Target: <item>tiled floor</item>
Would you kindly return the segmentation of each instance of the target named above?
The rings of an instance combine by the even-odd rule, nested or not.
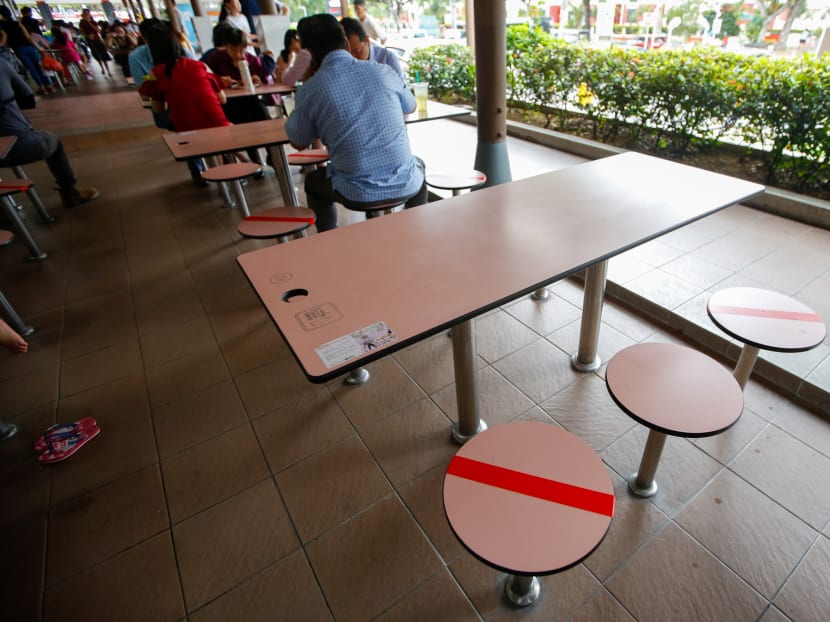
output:
[[[601,454],[615,483],[618,508],[607,539],[585,563],[544,580],[544,598],[529,612],[507,608],[498,591],[501,577],[466,554],[446,526],[440,495],[443,471],[456,448],[448,438],[455,407],[450,340],[441,334],[371,365],[373,378],[366,386],[312,385],[304,379],[233,259],[259,245],[236,236],[237,213],[223,208],[215,190],[193,188],[183,165],[173,163],[130,90],[41,102],[39,125],[74,130],[66,141],[79,178],[102,189],[101,200],[71,211],[60,209],[43,164],[26,167],[58,222],[31,227],[50,258],[27,264],[20,244],[0,249],[0,287],[27,322],[37,327],[27,356],[0,356],[0,416],[20,426],[18,436],[0,446],[1,620],[16,621],[431,620],[827,620],[830,597],[830,422],[755,381],[749,383],[742,420],[724,435],[697,441],[670,438],[659,470],[660,492],[650,502],[629,496],[622,478],[636,468],[646,432],[620,412],[606,392],[601,374],[577,374],[567,364],[577,338],[581,289],[571,281],[557,284],[546,304],[520,299],[478,320],[483,412],[491,426],[518,418],[542,420],[577,433]],[[614,262],[614,278],[684,314],[697,315],[706,290],[724,280],[780,283],[828,314],[828,233],[737,207]],[[49,467],[39,466],[30,445],[48,424],[94,415],[104,432],[69,461]],[[600,349],[604,358],[637,341],[674,341],[679,337],[617,305],[607,305]],[[535,146],[511,142],[515,178],[579,160]],[[793,356],[790,364],[830,385],[826,343],[817,357]],[[274,203],[278,187],[271,176],[248,185],[248,197],[254,210]],[[473,151],[468,128],[448,121],[434,127],[463,154]],[[790,262],[809,268],[808,259],[825,262],[799,282],[784,271]],[[411,129],[416,150],[430,143],[426,126]]]

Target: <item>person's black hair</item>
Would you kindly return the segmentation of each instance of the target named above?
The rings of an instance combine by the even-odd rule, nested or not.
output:
[[[212,35],[212,39],[214,48],[224,47],[226,45],[229,33],[237,28],[228,22],[221,21],[213,28]]]
[[[241,46],[247,46],[247,36],[245,32],[235,27],[227,32],[224,43],[225,46],[232,46],[236,47]]]
[[[285,31],[284,40],[284,47],[280,54],[284,62],[288,62],[289,58],[289,52],[290,44],[294,41],[299,39],[297,30],[293,29],[289,29]]]
[[[365,0],[353,0],[353,5],[364,5],[365,7]]]
[[[21,8],[21,15],[31,15],[32,11],[31,7],[25,6]]]
[[[330,14],[318,14],[301,19],[298,24],[298,31],[302,46],[310,51],[317,67],[329,52],[341,49],[348,50],[348,43],[343,29],[335,17]]]
[[[150,30],[154,28],[165,27],[161,19],[151,17],[143,20],[139,25],[139,32],[142,37],[146,42],[147,34]]]
[[[165,73],[168,78],[172,78],[172,72],[175,65],[183,55],[181,47],[178,40],[171,29],[167,28],[158,28],[149,30],[147,37],[147,44],[149,47],[154,64],[163,64],[165,67]]]
[[[5,5],[0,5],[0,17],[2,17],[7,20],[13,20],[12,13],[9,7]]]
[[[67,40],[68,38],[65,32],[57,25],[53,22],[52,36],[55,43],[62,46],[67,44]]]
[[[345,17],[340,20],[340,23],[345,33],[347,38],[355,34],[361,42],[367,39],[367,34],[364,29],[359,20],[349,17]]]

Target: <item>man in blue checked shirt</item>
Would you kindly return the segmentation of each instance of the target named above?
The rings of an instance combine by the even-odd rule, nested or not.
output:
[[[319,232],[337,228],[336,202],[360,210],[395,199],[403,202],[407,208],[426,203],[427,196],[423,162],[412,155],[403,115],[415,111],[415,98],[390,66],[360,61],[351,56],[344,30],[331,14],[319,14],[299,20],[298,31],[304,48],[309,49],[316,72],[296,93],[294,109],[285,126],[290,142],[299,149],[305,148],[317,137],[328,147],[331,164],[306,175],[305,188],[309,207],[315,211]]]

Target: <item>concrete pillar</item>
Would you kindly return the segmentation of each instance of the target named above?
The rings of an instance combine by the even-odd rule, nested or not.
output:
[[[487,175],[486,187],[512,181],[507,149],[506,112],[506,10],[504,0],[475,0],[475,30],[476,52],[475,57],[476,75],[477,127],[478,140],[475,167]]]
[[[195,16],[206,16],[207,14],[200,0],[190,0],[192,9]]]

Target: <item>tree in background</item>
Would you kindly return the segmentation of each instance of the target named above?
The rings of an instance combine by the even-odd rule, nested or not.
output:
[[[698,34],[700,30],[699,17],[702,16],[702,7],[705,0],[687,0],[679,5],[671,7],[668,11],[666,17],[667,22],[677,16],[681,19],[681,25],[674,29],[674,34],[685,37]],[[715,18],[713,13],[712,18]]]

